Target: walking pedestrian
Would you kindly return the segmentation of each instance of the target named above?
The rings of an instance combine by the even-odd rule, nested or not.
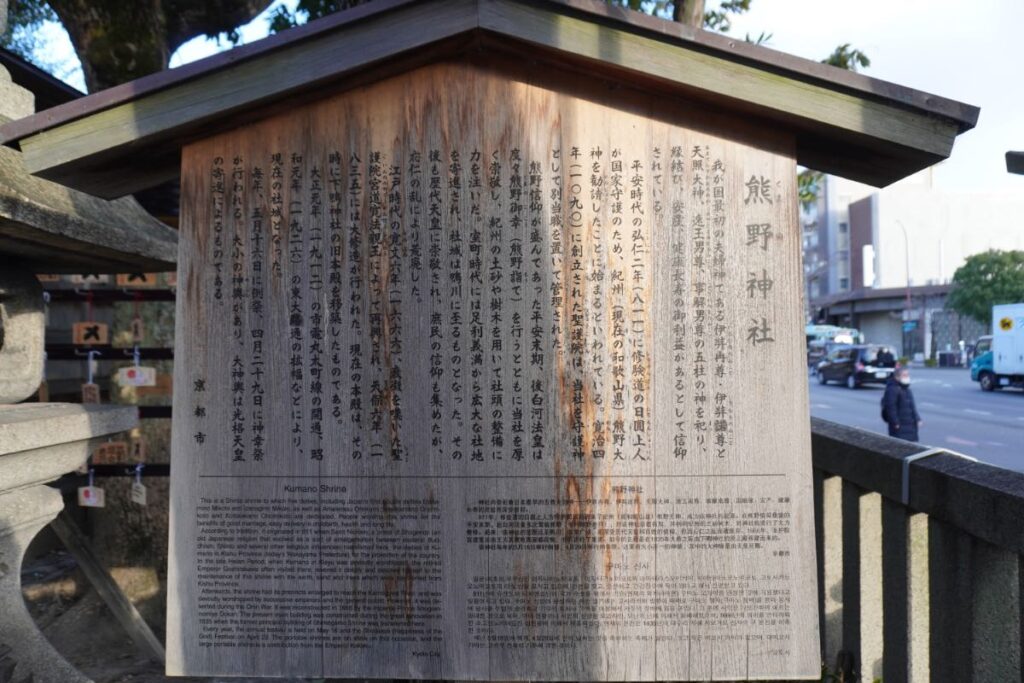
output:
[[[910,385],[910,376],[909,369],[905,366],[897,368],[888,381],[882,401],[883,418],[888,425],[888,432],[890,436],[914,442],[918,442],[918,430],[923,423],[916,408],[914,397]]]

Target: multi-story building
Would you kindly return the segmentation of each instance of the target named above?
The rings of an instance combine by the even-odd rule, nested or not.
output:
[[[943,307],[953,274],[968,256],[992,249],[1024,249],[1024,197],[1008,192],[956,192],[935,187],[930,168],[882,190],[826,175],[816,205],[804,215],[804,262],[810,318],[861,328],[868,340],[896,345],[904,354],[930,357],[963,341],[970,343],[982,330],[975,321],[961,320]]]
[[[849,215],[849,204],[871,193],[875,188],[834,176],[825,176],[820,186],[817,202],[808,210],[803,212],[804,267],[807,299],[812,302],[818,299],[850,290]]]

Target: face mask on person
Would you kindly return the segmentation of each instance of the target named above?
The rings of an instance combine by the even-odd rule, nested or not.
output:
[[[904,386],[909,386],[910,384],[910,377],[908,376],[902,376],[897,378],[899,383],[903,385]]]

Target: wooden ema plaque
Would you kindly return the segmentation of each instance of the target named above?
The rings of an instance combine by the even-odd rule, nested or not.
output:
[[[560,81],[528,84],[513,68],[449,63],[425,67],[191,144],[184,149],[174,414],[168,669],[172,674],[493,680],[701,680],[819,677],[819,661],[809,432],[802,338],[800,253],[793,138],[654,97]]]

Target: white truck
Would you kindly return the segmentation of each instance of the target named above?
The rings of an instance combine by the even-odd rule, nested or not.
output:
[[[997,305],[993,307],[991,349],[978,355],[972,364],[971,371],[972,380],[978,381],[983,390],[990,391],[1006,387],[1015,387],[1024,388],[1024,303]]]

